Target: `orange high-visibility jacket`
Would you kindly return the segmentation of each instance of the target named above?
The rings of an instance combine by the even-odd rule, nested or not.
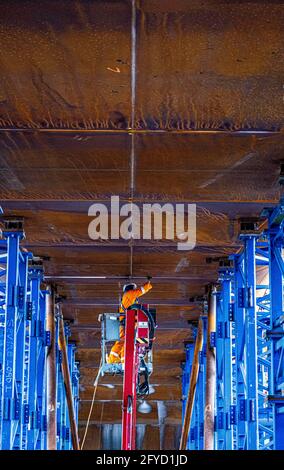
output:
[[[135,303],[136,303],[136,299],[143,295],[147,292],[152,289],[152,286],[150,281],[146,282],[141,288],[130,290],[124,293],[119,311],[122,313],[125,311],[123,310],[128,308]]]
[[[121,315],[120,318],[121,323],[120,330],[120,340],[115,342],[112,348],[108,359],[108,363],[113,363],[124,362],[124,338],[125,330],[123,324],[125,320],[125,315]],[[120,309],[120,313],[124,313],[124,308],[125,310],[135,303],[138,298],[147,292],[153,287],[149,281],[140,288],[133,290],[128,291],[123,295],[121,304]]]

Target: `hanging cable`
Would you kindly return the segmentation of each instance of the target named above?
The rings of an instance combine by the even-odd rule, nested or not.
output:
[[[93,395],[89,412],[88,416],[85,430],[81,446],[81,450],[83,450],[83,449],[88,431],[90,421],[93,409],[96,393],[100,375],[101,375],[102,363],[102,359],[101,359],[98,372],[94,383],[94,388]]]

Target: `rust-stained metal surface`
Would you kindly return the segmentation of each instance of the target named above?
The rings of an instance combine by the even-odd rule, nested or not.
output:
[[[201,305],[192,303],[192,297],[204,294],[207,284],[217,279],[218,264],[207,259],[227,255],[238,250],[238,219],[243,216],[258,216],[264,206],[276,204],[280,194],[278,179],[283,156],[283,22],[284,10],[282,1],[184,0],[92,0],[50,2],[43,0],[0,0],[0,200],[5,213],[24,215],[26,235],[25,247],[45,258],[45,275],[56,280],[59,292],[66,296],[63,315],[72,321],[73,340],[77,342],[82,375],[81,384],[80,432],[83,432],[100,358],[98,314],[103,311],[116,308],[122,285],[131,272],[139,284],[148,273],[154,277],[154,289],[145,297],[145,301],[157,306],[159,327],[154,355],[153,393],[148,397],[153,409],[149,415],[138,415],[139,446],[145,449],[177,448],[181,421],[181,368],[184,341],[192,341],[191,323],[197,321]],[[177,252],[176,242],[135,240],[131,251],[126,241],[93,242],[88,236],[88,206],[95,201],[109,204],[111,195],[119,195],[123,202],[174,202],[197,203],[197,247],[191,252]],[[86,448],[115,448],[121,413],[121,379],[104,377],[98,390]],[[162,427],[159,419],[159,406],[166,406],[166,417]],[[99,280],[91,276],[107,276]]]
[[[282,160],[284,147],[282,134],[270,135],[207,135],[152,134],[135,136],[135,185],[134,198],[142,201],[146,199],[176,201],[202,202],[229,201],[236,202],[269,201],[278,199],[278,185],[279,165]],[[75,132],[66,133],[14,132],[8,131],[0,134],[1,153],[0,158],[2,176],[1,185],[2,198],[8,199],[47,200],[57,199],[70,200],[92,200],[109,198],[113,194],[125,199],[130,196],[130,159],[131,139],[129,135],[106,134],[102,135],[82,134]],[[169,185],[169,180],[175,183]]]
[[[142,0],[137,2],[137,89],[135,125],[142,128],[218,129],[263,128],[271,130],[279,129],[283,123],[282,89],[283,39],[282,35],[283,15],[283,3],[279,1],[254,1],[206,0],[202,3],[198,0]],[[51,2],[47,0],[11,0],[1,2],[1,82],[0,116],[5,127],[127,128],[131,118],[130,80],[131,70],[131,0],[99,1],[69,1]]]

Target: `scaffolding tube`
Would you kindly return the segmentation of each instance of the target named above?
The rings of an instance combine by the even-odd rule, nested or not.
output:
[[[55,294],[52,286],[47,286],[46,305],[46,311],[47,315],[46,320],[46,328],[50,336],[50,344],[47,353],[47,450],[56,450],[57,446],[56,440],[57,432],[57,389],[56,391],[57,384],[56,361],[56,334],[54,308],[55,307],[54,300]]]

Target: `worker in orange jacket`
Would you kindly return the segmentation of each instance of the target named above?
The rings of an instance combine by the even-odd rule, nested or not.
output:
[[[126,310],[134,304],[137,303],[137,299],[153,288],[150,281],[151,277],[148,275],[148,282],[144,284],[141,288],[137,288],[137,284],[128,284],[124,285],[123,290],[123,295],[119,311],[121,313],[125,313]],[[120,328],[120,340],[115,343],[110,352],[108,359],[108,363],[117,363],[124,362],[124,345],[125,329],[123,324],[125,319],[125,315],[121,315],[120,318],[121,325]]]

